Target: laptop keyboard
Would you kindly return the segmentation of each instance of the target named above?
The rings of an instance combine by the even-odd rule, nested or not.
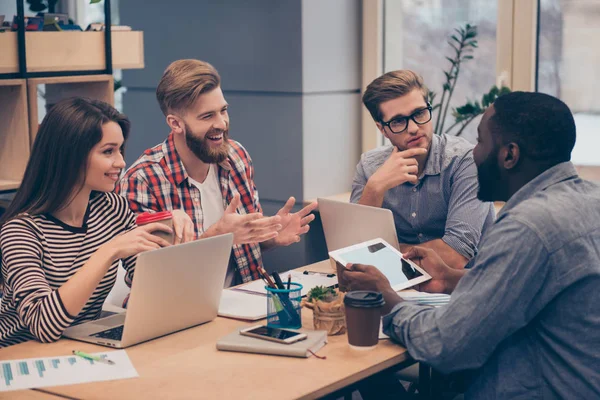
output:
[[[122,326],[115,327],[104,331],[98,332],[90,336],[94,337],[108,339],[117,340],[115,341],[120,341],[122,337],[124,325],[120,325]]]

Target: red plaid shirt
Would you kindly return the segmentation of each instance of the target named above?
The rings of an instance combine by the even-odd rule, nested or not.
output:
[[[188,175],[176,150],[172,133],[164,142],[146,151],[127,171],[117,186],[117,192],[126,197],[132,210],[137,213],[148,211],[159,211],[183,209],[191,218],[194,223],[196,236],[200,236],[205,230],[203,224],[204,219],[199,189],[188,181]],[[242,206],[237,209],[237,213],[244,214],[262,211],[259,201],[258,192],[254,182],[254,171],[250,156],[240,143],[229,139],[230,147],[228,158],[217,166],[224,208],[229,204],[236,192],[240,194]],[[238,272],[244,283],[259,278],[257,267],[261,265],[261,251],[258,243],[232,246]]]

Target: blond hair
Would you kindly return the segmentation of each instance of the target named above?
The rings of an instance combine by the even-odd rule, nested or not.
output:
[[[214,90],[220,86],[220,76],[214,67],[210,64],[203,61],[192,59],[185,59],[172,62],[165,71],[158,85],[156,92],[157,99],[160,107],[165,116],[174,111],[183,111],[189,108],[197,99],[202,94]]]
[[[391,71],[377,78],[368,85],[366,90],[363,95],[362,100],[374,120],[379,123],[382,119],[382,114],[379,107],[381,103],[406,95],[415,89],[419,89],[426,102],[429,92],[423,81],[422,77],[416,73],[410,70],[399,70],[395,71]]]

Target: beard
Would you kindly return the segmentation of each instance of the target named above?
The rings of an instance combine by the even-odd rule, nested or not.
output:
[[[229,151],[228,134],[228,130],[214,129],[209,130],[202,138],[194,133],[187,124],[184,124],[186,131],[185,137],[187,146],[202,162],[210,164],[217,164],[222,162],[227,158]],[[208,137],[221,133],[223,133],[223,143],[216,148],[211,148]]]
[[[477,168],[478,176],[477,175],[479,187],[477,195],[478,199],[485,202],[489,202],[499,200],[498,189],[501,184],[501,173],[497,163],[497,157],[499,148],[495,148],[488,156]]]

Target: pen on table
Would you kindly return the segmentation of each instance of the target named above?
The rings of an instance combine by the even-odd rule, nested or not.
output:
[[[287,283],[287,290],[290,290],[291,282],[291,274],[288,274]]]
[[[275,289],[276,287],[272,282],[265,272],[262,268],[258,267],[257,270],[261,278],[265,283],[268,287]]]
[[[330,278],[333,277],[337,276],[336,275],[335,273],[323,273],[325,272],[310,271],[306,270],[302,273],[305,275],[323,275]]]
[[[294,318],[299,318],[297,314],[293,308],[293,304],[290,303],[289,298],[287,293],[282,293],[278,294],[273,292],[272,298],[275,309],[281,321],[285,324],[293,323],[296,324]],[[278,289],[278,286],[275,283],[267,273],[262,267],[258,267],[257,270],[260,276],[267,282],[267,286],[273,289]],[[279,289],[284,289],[283,285]]]
[[[258,267],[257,270],[263,275],[264,279],[266,279],[270,287],[274,288],[276,289],[277,287],[275,283],[262,267]]]
[[[273,271],[272,276],[278,289],[285,289],[285,288],[281,279],[278,273]]]
[[[111,360],[97,356],[88,354],[80,351],[74,350],[71,352],[75,355],[83,358],[89,360],[106,363],[112,365],[116,364],[115,363],[115,362]]]

